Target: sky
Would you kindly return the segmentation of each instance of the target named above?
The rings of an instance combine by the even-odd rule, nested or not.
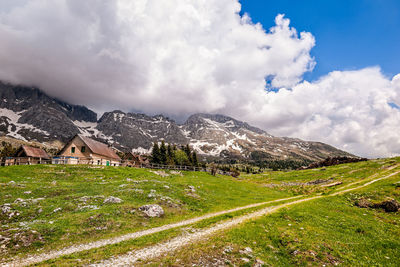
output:
[[[305,79],[313,80],[334,70],[354,70],[370,66],[380,66],[385,74],[392,76],[398,73],[400,68],[400,48],[400,0],[338,0],[332,1],[326,0],[322,1],[308,0],[299,1],[287,0],[274,1],[268,0],[261,1],[253,0],[241,0],[242,8],[241,14],[247,12],[254,22],[259,22],[266,28],[273,26],[273,18],[278,14],[284,14],[291,19],[293,26],[299,31],[309,31],[316,37],[316,46],[311,50],[311,54],[316,58],[317,63],[313,71],[305,75]]]
[[[37,86],[50,95],[73,104],[85,105],[99,112],[117,109],[125,111],[139,111],[151,114],[161,113],[180,120],[191,114],[200,112],[225,114],[259,127],[274,135],[296,137],[308,140],[324,142],[357,155],[368,157],[382,157],[400,155],[400,65],[399,60],[400,34],[400,2],[392,0],[278,1],[228,0],[117,0],[113,1],[95,0],[2,0],[0,7],[0,80],[12,83]]]

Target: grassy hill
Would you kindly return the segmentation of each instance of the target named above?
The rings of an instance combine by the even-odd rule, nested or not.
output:
[[[391,197],[400,201],[399,174],[359,190],[336,196],[329,196],[332,192],[373,175],[377,177],[399,163],[400,159],[385,159],[341,165],[318,169],[287,172],[268,172],[261,174],[243,174],[238,178],[223,176],[215,177],[203,172],[162,173],[144,169],[113,167],[43,165],[39,166],[13,166],[0,168],[0,218],[1,222],[0,253],[1,262],[16,256],[22,257],[27,254],[37,254],[74,244],[78,244],[137,231],[240,206],[293,196],[306,196],[321,195],[325,197],[288,208],[221,233],[212,238],[166,257],[148,262],[153,265],[166,264],[185,265],[211,263],[215,260],[226,262],[251,265],[258,259],[273,266],[292,265],[333,265],[338,264],[353,265],[359,262],[365,265],[388,265],[399,262],[400,246],[400,217],[399,213],[387,213],[378,209],[356,207],[354,203],[361,198],[368,198],[375,202]],[[156,234],[140,239],[76,254],[49,261],[43,265],[54,264],[81,265],[156,243],[184,233],[187,227]],[[138,210],[140,206],[153,203],[161,205],[166,214],[159,218],[148,218]],[[189,229],[200,229],[255,209],[254,208],[210,219],[193,225]],[[121,198],[121,203],[103,203],[110,196]],[[240,253],[246,246],[252,249],[251,256]],[[341,183],[334,186],[328,186],[335,183]]]

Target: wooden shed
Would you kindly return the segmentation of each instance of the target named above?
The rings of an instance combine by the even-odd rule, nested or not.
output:
[[[16,158],[12,159],[14,160],[14,164],[8,164],[11,165],[28,165],[35,164],[50,163],[50,158],[48,154],[42,149],[40,148],[23,145],[17,151],[15,155]]]
[[[133,167],[144,167],[149,165],[150,163],[150,162],[147,156],[135,154],[130,152],[131,153],[127,153],[124,158],[123,163],[124,166]]]

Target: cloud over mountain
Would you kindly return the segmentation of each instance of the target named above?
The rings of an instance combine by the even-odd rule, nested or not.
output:
[[[399,80],[384,77],[378,67],[348,72],[333,72],[313,83],[301,81],[304,73],[312,70],[315,63],[309,52],[316,43],[311,33],[303,32],[299,33],[289,25],[289,20],[282,15],[277,15],[273,28],[265,29],[261,24],[254,24],[248,15],[240,15],[241,7],[237,0],[182,1],[178,0],[159,1],[155,0],[120,0],[112,1],[90,0],[85,1],[71,0],[52,1],[48,0],[5,0],[4,8],[0,9],[0,80],[38,86],[51,95],[76,104],[84,104],[101,111],[116,108],[126,110],[138,110],[150,113],[165,113],[171,116],[180,117],[197,112],[224,113],[256,124],[274,134],[287,135],[324,141],[358,154],[370,156],[388,155],[400,152],[400,145],[395,134],[400,129],[399,110],[387,104],[400,102]],[[276,92],[269,92],[265,88],[283,88]]]

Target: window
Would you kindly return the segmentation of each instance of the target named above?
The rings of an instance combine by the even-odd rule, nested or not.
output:
[[[99,161],[98,159],[97,164],[100,165],[100,160]]]
[[[86,148],[87,147],[83,146],[81,148],[81,152],[84,153]]]
[[[75,147],[71,147],[71,153],[75,153]]]

